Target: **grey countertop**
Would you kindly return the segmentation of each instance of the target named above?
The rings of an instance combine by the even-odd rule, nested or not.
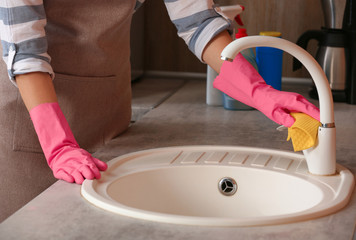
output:
[[[7,219],[0,226],[0,239],[7,239],[165,239],[300,239],[324,240],[328,239],[349,240],[354,236],[356,216],[356,195],[355,190],[349,204],[342,210],[334,214],[314,220],[281,225],[252,227],[230,227],[226,228],[189,226],[159,223],[125,217],[101,210],[85,201],[80,194],[80,186],[61,181],[57,182]],[[275,131],[277,125],[268,119],[258,111],[228,111],[220,107],[206,106],[205,101],[205,81],[200,80],[158,79],[146,79],[134,84],[133,91],[133,122],[128,131],[118,137],[94,154],[98,158],[106,161],[123,154],[140,150],[161,147],[187,145],[233,145],[280,149],[292,151],[292,144],[286,141],[287,133]],[[356,130],[354,125],[356,121],[356,106],[343,103],[335,103],[335,115],[337,127],[337,162],[348,168],[355,174],[356,170],[356,146],[355,142]],[[285,84],[284,89],[301,93],[306,96],[308,86],[297,84]]]

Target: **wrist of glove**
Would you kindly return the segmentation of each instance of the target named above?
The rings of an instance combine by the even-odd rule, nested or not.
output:
[[[225,93],[231,97],[250,106],[255,108],[260,111],[273,121],[281,125],[288,127],[292,126],[295,120],[290,114],[292,112],[301,112],[305,113],[319,121],[319,109],[312,104],[301,95],[296,93],[280,91],[275,89],[266,83],[256,70],[241,54],[238,54],[233,62],[224,62],[221,68],[220,73],[214,81],[214,87]]]
[[[99,179],[101,176],[100,171],[103,171],[107,169],[107,164],[91,156],[91,154],[80,148],[74,137],[68,124],[58,104],[59,103],[44,103],[35,107],[29,112],[36,132],[48,164],[52,170],[55,177],[69,182],[74,182],[81,184],[86,179]]]

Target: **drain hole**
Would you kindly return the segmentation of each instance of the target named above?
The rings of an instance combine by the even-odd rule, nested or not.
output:
[[[221,193],[226,196],[231,196],[235,194],[237,190],[237,185],[235,180],[231,178],[227,177],[220,179],[218,186],[220,193]]]

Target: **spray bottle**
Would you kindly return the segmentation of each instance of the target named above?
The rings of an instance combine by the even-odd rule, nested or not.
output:
[[[260,74],[267,84],[278,90],[281,90],[282,82],[282,73],[283,55],[283,51],[279,49],[275,48],[267,47],[256,47],[256,58],[259,69]],[[280,32],[270,31],[264,31],[259,33],[261,34],[259,35],[275,37],[281,38],[282,34]]]
[[[222,106],[223,104],[223,97],[222,92],[214,88],[213,87],[213,82],[217,76],[218,75],[209,65],[207,68],[207,81],[206,98],[206,102],[208,105],[217,106]],[[230,6],[226,6],[216,7],[215,10],[226,19],[227,19],[232,23],[234,31],[233,30],[232,37],[234,37],[237,24],[241,25],[242,26],[243,24],[241,20],[240,15],[243,11],[244,7],[240,5],[232,5]]]

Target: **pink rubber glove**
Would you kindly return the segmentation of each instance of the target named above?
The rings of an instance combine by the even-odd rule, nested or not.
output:
[[[251,64],[240,54],[238,54],[233,62],[225,61],[220,69],[220,73],[214,81],[213,86],[233,98],[239,101],[257,109],[263,113],[269,118],[279,124],[290,128],[296,120],[288,113],[293,112],[301,112],[305,113],[319,121],[320,117],[319,109],[309,102],[301,95],[296,93],[280,91],[275,89],[269,85],[267,85],[263,79]]]
[[[30,115],[40,142],[40,143],[49,166],[52,170],[55,177],[69,182],[75,182],[81,185],[85,178],[88,179],[99,179],[101,176],[100,171],[103,171],[107,169],[107,164],[91,156],[91,154],[79,147],[61,110],[58,103],[44,103],[35,107],[30,111]]]

